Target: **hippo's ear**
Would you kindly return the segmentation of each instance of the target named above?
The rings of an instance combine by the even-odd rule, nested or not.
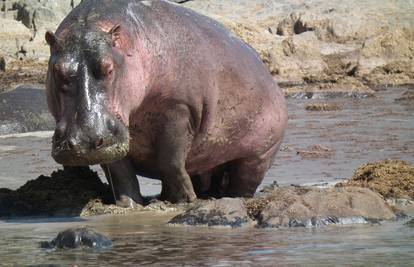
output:
[[[112,46],[118,48],[122,50],[129,56],[131,55],[131,51],[133,46],[133,43],[130,38],[127,31],[126,32],[120,24],[116,24],[108,33],[110,35],[112,42]]]
[[[110,34],[112,40],[112,44],[115,48],[116,47],[120,48],[122,45],[121,29],[121,25],[117,24],[109,31],[109,35]]]
[[[47,31],[45,35],[45,39],[47,43],[50,47],[54,47],[58,41],[58,39],[54,33],[50,31]]]

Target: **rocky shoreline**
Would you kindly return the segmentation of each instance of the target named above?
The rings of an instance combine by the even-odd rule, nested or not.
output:
[[[84,217],[100,215],[128,214],[148,212],[165,213],[172,214],[170,225],[229,227],[235,228],[240,227],[276,228],[285,227],[318,227],[332,225],[365,224],[374,224],[386,220],[395,220],[414,215],[414,199],[411,191],[414,184],[414,166],[404,161],[382,161],[368,165],[371,171],[367,171],[367,165],[362,166],[356,170],[353,178],[348,182],[325,188],[302,186],[280,186],[276,184],[266,187],[250,199],[238,198],[207,199],[188,204],[176,204],[160,201],[153,197],[147,198],[144,206],[128,209],[118,207],[114,205],[109,185],[102,183],[96,173],[86,167],[68,168],[52,173],[51,177],[42,176],[27,183],[17,190],[0,189],[0,217],[53,216],[79,216]],[[384,191],[384,186],[390,186],[388,191]],[[397,192],[390,196],[389,191]],[[397,183],[403,179],[406,183]],[[363,180],[364,184],[357,182]]]

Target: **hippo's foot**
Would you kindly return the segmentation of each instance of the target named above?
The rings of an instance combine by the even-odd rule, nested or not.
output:
[[[162,192],[161,190],[160,200],[167,201],[171,203],[189,203],[194,202],[197,198],[190,180],[189,182],[191,183],[181,183],[183,184],[172,183],[166,179],[164,179],[162,183]]]
[[[192,188],[189,190],[184,189],[184,188],[180,190],[174,189],[176,190],[170,190],[165,186],[163,186],[162,191],[160,197],[161,200],[170,202],[171,203],[189,203],[194,202],[197,198],[197,197]]]
[[[112,188],[114,194],[116,205],[126,208],[134,208],[138,204],[143,205],[143,200],[140,191],[139,185],[136,176],[135,170],[128,158],[123,159],[112,163],[106,164],[101,165],[104,171],[109,184]]]
[[[127,196],[123,195],[121,195],[116,201],[116,205],[123,208],[136,208],[140,203],[135,202],[133,199]]]

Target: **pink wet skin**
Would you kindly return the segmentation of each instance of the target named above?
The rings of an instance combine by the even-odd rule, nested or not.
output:
[[[255,51],[213,20],[181,7],[160,0],[147,3],[126,0],[125,7],[120,7],[121,13],[117,14],[111,5],[120,5],[104,0],[100,9],[96,7],[94,16],[85,16],[92,19],[87,23],[100,31],[112,34],[113,51],[123,56],[122,74],[116,71],[122,66],[110,65],[116,75],[112,84],[106,93],[108,97],[106,109],[128,128],[130,141],[128,156],[119,161],[103,165],[106,175],[111,174],[117,188],[117,205],[130,206],[137,202],[142,202],[138,183],[134,182],[136,174],[162,180],[163,188],[160,197],[172,202],[193,201],[197,196],[252,196],[274,159],[283,137],[287,121],[286,104],[282,93]],[[61,24],[56,34],[63,39],[72,26],[78,22],[80,14],[72,14]],[[104,16],[105,12],[113,12],[110,21]],[[91,0],[82,3],[80,8],[93,4]],[[50,102],[51,112],[55,111],[54,104]]]

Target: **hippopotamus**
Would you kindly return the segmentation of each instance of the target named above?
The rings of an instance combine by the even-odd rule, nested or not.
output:
[[[65,166],[80,166],[100,164],[114,190],[117,205],[128,207],[143,203],[136,175],[162,180],[162,188],[160,198],[172,202],[192,202],[199,196],[249,197],[254,194],[272,163],[282,141],[287,121],[286,104],[282,93],[256,52],[219,23],[201,14],[168,1],[106,0],[84,0],[68,14],[58,27],[55,33],[48,31],[45,37],[51,51],[47,74],[46,91],[48,106],[56,122],[56,127],[53,138],[52,155],[57,162]]]

